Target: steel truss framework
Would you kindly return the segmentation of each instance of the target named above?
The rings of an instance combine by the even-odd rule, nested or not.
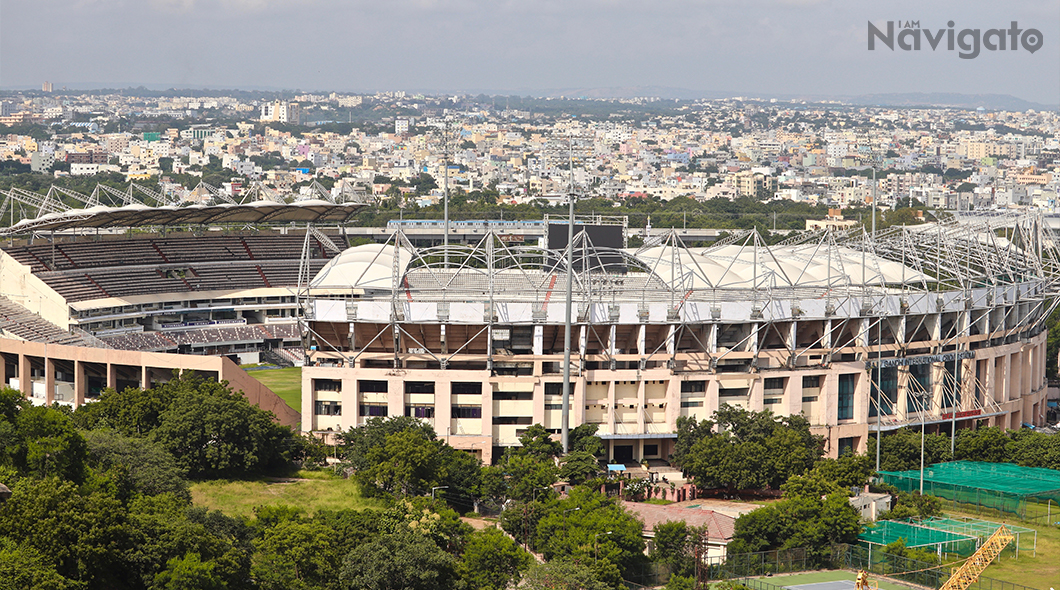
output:
[[[936,420],[945,408],[978,408],[983,416],[998,411],[993,401],[959,393],[962,386],[976,392],[984,386],[973,371],[960,374],[973,349],[1037,336],[1057,304],[1060,287],[1060,251],[1055,237],[1038,212],[1023,212],[977,220],[887,228],[873,236],[862,229],[805,233],[769,247],[755,231],[736,232],[708,248],[687,249],[675,231],[658,237],[636,250],[597,249],[583,232],[573,242],[574,307],[582,338],[576,367],[584,368],[586,357],[614,364],[620,354],[615,345],[616,324],[662,325],[666,336],[656,345],[637,350],[640,362],[665,359],[673,370],[714,372],[729,359],[750,359],[746,369],[827,366],[834,360],[863,362],[872,387],[871,405],[885,427]],[[314,301],[330,298],[306,275],[299,291],[302,329],[309,357],[329,357],[353,365],[378,340],[393,339],[393,365],[399,368],[408,348],[444,369],[475,338],[487,335],[489,364],[496,360],[491,337],[495,328],[556,323],[548,313],[549,305],[561,305],[567,273],[566,252],[506,244],[490,231],[475,245],[418,249],[399,229],[348,286],[356,290],[383,263],[391,264],[388,288],[370,290],[347,304],[349,322],[377,327],[366,344],[356,347],[321,336],[314,326]],[[470,323],[479,331],[474,336],[443,351],[422,340],[414,326],[426,323]],[[898,411],[882,378],[888,364],[898,367],[908,402]],[[469,302],[479,302],[485,311],[481,322],[449,321],[449,308]],[[930,362],[939,376],[926,383],[908,377],[908,366]],[[369,319],[357,314],[359,300],[389,307],[388,317]],[[500,307],[529,304],[530,314],[500,319]],[[412,304],[436,304],[438,313],[429,319],[416,317]],[[738,324],[746,328],[722,347],[719,334]],[[620,310],[636,307],[635,319]],[[401,352],[400,339],[411,343]]]
[[[235,207],[263,202],[281,205],[292,202],[312,200],[334,205],[367,205],[374,201],[371,197],[347,182],[343,181],[336,196],[315,180],[309,185],[310,195],[296,199],[286,198],[260,181],[254,180],[235,198],[208,183],[200,182],[194,189],[173,191],[157,190],[132,181],[124,191],[99,183],[89,196],[53,184],[44,195],[16,187],[0,194],[0,224],[6,224],[6,229],[0,229],[0,234],[25,233],[46,229],[55,223],[54,214],[64,214],[66,227],[76,227],[79,221],[86,222],[100,213],[98,207],[122,207],[137,206],[145,209],[141,216],[149,222],[152,217],[150,207],[177,207],[190,202],[200,202],[206,206]],[[227,214],[226,210],[218,215],[220,223]]]

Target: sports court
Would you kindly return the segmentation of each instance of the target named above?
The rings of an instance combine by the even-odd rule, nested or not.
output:
[[[856,572],[843,570],[828,571],[771,576],[740,580],[740,582],[753,590],[776,590],[780,588],[785,588],[789,590],[854,590]],[[880,590],[909,590],[909,587],[889,581],[878,576],[870,574],[870,580],[878,583]]]

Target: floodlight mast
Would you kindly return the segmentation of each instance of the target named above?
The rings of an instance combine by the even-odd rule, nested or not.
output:
[[[569,422],[571,379],[571,348],[572,316],[574,226],[575,220],[573,170],[573,152],[572,139],[569,137],[569,166],[570,180],[568,196],[569,205],[568,238],[566,257],[567,275],[565,304],[564,343],[564,364],[561,415],[561,440],[563,453],[569,452]]]

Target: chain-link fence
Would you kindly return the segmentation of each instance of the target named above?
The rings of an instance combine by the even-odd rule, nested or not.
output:
[[[832,549],[832,566],[839,569],[859,570],[905,582],[938,589],[950,578],[954,566],[927,563],[884,553],[880,548],[845,545],[839,545]],[[1026,586],[980,576],[977,582],[970,586],[968,590],[1036,590]]]

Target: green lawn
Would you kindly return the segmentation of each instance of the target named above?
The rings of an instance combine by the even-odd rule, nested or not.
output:
[[[255,378],[268,387],[295,410],[301,412],[301,367],[294,367],[290,368],[248,371],[249,375]]]
[[[358,485],[352,480],[346,480],[317,473],[302,473],[297,480],[217,480],[192,483],[191,490],[194,505],[220,510],[228,515],[250,517],[257,506],[285,504],[304,508],[310,516],[321,509],[349,509],[382,508],[382,502],[361,497]],[[307,476],[315,479],[302,479]]]
[[[788,588],[801,585],[844,580],[854,581],[856,576],[855,572],[843,570],[833,570],[808,573],[786,574],[781,574],[768,577],[760,577],[755,580],[777,587]],[[870,579],[877,582],[881,590],[909,590],[909,587],[889,581],[878,576],[870,575]],[[753,581],[745,584],[754,590],[757,584]],[[757,585],[759,590],[773,590],[763,585]]]
[[[1057,558],[1060,554],[1060,528],[1035,525],[1013,519],[1012,524],[1037,530],[1037,549],[1035,553],[1021,550],[1018,560],[1007,551],[1000,557],[1000,562],[996,561],[984,571],[983,576],[994,579],[1022,585],[1041,590],[1047,590],[1052,587],[1057,587],[1060,580],[1060,562]],[[952,512],[948,514],[959,516],[969,516],[999,522],[1003,519]]]

